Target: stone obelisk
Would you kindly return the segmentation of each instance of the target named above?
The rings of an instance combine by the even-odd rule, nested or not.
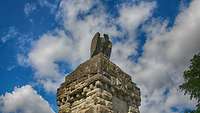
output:
[[[59,109],[59,113],[139,113],[139,107],[141,102],[140,93],[140,89],[132,81],[130,76],[124,72],[116,65],[109,60],[112,48],[112,44],[107,34],[105,34],[101,38],[100,33],[96,33],[92,40],[91,49],[91,58],[85,62],[81,64],[71,73],[65,77],[65,80],[57,90],[57,102]]]

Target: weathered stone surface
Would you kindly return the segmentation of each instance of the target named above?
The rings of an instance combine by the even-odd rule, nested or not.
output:
[[[117,66],[109,60],[111,49],[111,47],[108,42],[109,40],[107,35],[104,35],[103,42],[100,38],[100,34],[98,32],[94,37],[92,42],[91,51],[91,58],[85,62],[81,64],[71,73],[65,77],[65,80],[57,90],[57,102],[59,109],[59,113],[139,113],[140,99],[140,89],[132,81],[130,76],[124,72]]]
[[[139,113],[140,99],[140,91],[132,81],[130,76],[124,72],[101,53],[100,53],[80,65],[70,74],[66,76],[65,81],[58,89],[57,94],[57,98],[59,109],[59,113]]]

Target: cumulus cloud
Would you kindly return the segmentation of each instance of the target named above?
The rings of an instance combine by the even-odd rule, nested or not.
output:
[[[85,0],[75,1],[64,0],[60,2],[59,12],[57,16],[62,20],[64,29],[60,30],[56,29],[53,33],[47,33],[40,37],[39,41],[36,41],[28,56],[32,67],[36,69],[36,77],[39,82],[42,83],[46,90],[55,92],[59,84],[62,80],[64,74],[59,72],[59,66],[56,62],[58,61],[67,62],[74,68],[76,66],[81,62],[89,58],[89,51],[91,39],[94,34],[98,31],[102,33],[107,33],[113,38],[120,36],[125,35],[124,31],[117,30],[117,25],[119,25],[127,30],[128,33],[131,33],[133,31],[129,31],[130,26],[126,26],[127,24],[133,26],[132,30],[134,30],[148,18],[151,14],[151,10],[153,9],[154,5],[153,3],[145,3],[143,2],[138,5],[125,6],[125,4],[121,5],[124,6],[119,9],[120,16],[117,18],[111,18],[106,12],[106,10],[102,3],[97,1],[83,1]],[[113,52],[112,59],[120,64],[124,64],[125,60],[129,55],[133,54],[136,47],[136,43],[134,42],[135,36],[131,36],[133,37],[128,37],[128,41],[122,42],[118,42],[113,45]],[[130,23],[124,23],[124,21],[128,15],[135,15],[128,18]],[[127,15],[123,14],[126,10],[130,12],[126,12]],[[137,21],[135,22],[131,21],[132,19]],[[125,57],[119,57],[123,55]],[[129,61],[125,63],[130,63]],[[99,7],[93,7],[98,6]]]
[[[136,66],[135,65],[129,57],[129,56],[137,54],[137,52],[136,50],[138,45],[136,40],[137,36],[137,35],[136,31],[139,26],[140,25],[144,23],[152,14],[152,11],[155,7],[155,3],[153,2],[142,2],[137,5],[133,4],[130,5],[124,4],[122,6],[119,10],[119,15],[120,15],[117,20],[119,25],[121,26],[123,30],[121,34],[124,34],[120,37],[124,38],[126,34],[127,36],[125,41],[120,41],[114,44],[113,47],[112,55],[111,60],[118,64],[121,68],[127,72],[131,72],[129,71]]]
[[[144,47],[144,55],[140,59],[137,65],[137,70],[135,70],[135,74],[136,74],[135,78],[138,84],[142,85],[143,99],[147,101],[146,104],[143,100],[142,112],[149,112],[149,109],[153,109],[157,106],[152,103],[159,102],[159,104],[165,107],[159,111],[150,111],[153,113],[158,113],[163,112],[168,113],[173,111],[169,111],[171,107],[175,107],[179,112],[185,108],[191,108],[195,106],[195,101],[190,101],[188,96],[180,96],[179,92],[176,90],[183,81],[182,75],[184,70],[189,64],[190,60],[195,53],[199,52],[200,48],[199,44],[200,42],[200,34],[198,30],[200,26],[200,22],[199,21],[200,17],[200,13],[197,11],[200,4],[200,1],[197,0],[192,2],[188,9],[184,9],[178,16],[176,20],[175,24],[172,28],[168,29],[165,26],[165,24],[153,23],[147,30],[149,34],[149,38],[146,43]],[[162,95],[157,98],[152,98],[154,93],[160,91]],[[164,92],[169,89],[169,94],[167,97]],[[150,108],[148,109],[145,110],[145,108]]]
[[[89,0],[87,1],[81,0],[79,1],[63,1],[60,6],[61,8],[62,15],[60,15],[64,21],[64,28],[71,33],[73,40],[73,44],[76,44],[74,53],[75,52],[77,52],[78,58],[82,61],[88,58],[89,56],[89,50],[91,39],[92,36],[98,31],[102,33],[107,33],[111,35],[112,36],[117,36],[118,34],[117,28],[116,27],[107,14],[106,16],[105,10],[101,3],[102,2],[100,2]],[[95,6],[98,5],[98,7],[94,8],[93,7]],[[81,17],[83,18],[78,18]]]
[[[125,28],[128,32],[129,33],[134,32],[134,29],[135,31],[137,27],[147,19],[148,19],[149,16],[151,16],[151,12],[154,8],[155,6],[155,2],[142,2],[137,5],[133,4],[129,5],[130,4],[124,4],[120,10],[119,11],[120,16],[119,17],[119,22],[123,28],[124,30]]]
[[[155,19],[149,24],[144,26],[144,29],[147,34],[147,39],[144,48],[144,52],[136,64],[128,57],[137,54],[136,48],[140,46],[139,45],[136,40],[138,27],[151,17],[153,11],[157,3],[141,2],[137,5],[131,4],[132,5],[122,4],[118,10],[119,16],[115,18],[110,17],[106,12],[106,10],[102,3],[97,1],[86,1],[82,0],[78,1],[62,0],[59,7],[59,12],[57,15],[63,25],[63,29],[61,30],[56,29],[53,33],[47,33],[41,36],[39,40],[35,42],[28,56],[31,65],[36,71],[36,80],[43,85],[47,91],[55,91],[62,80],[64,74],[59,71],[59,65],[55,62],[60,61],[70,63],[73,69],[80,63],[89,58],[89,50],[91,39],[95,32],[98,31],[109,34],[114,42],[111,60],[118,65],[124,70],[131,75],[133,75],[133,80],[140,86],[142,93],[142,100],[141,113],[166,113],[181,112],[187,108],[193,108],[195,104],[195,101],[190,101],[189,97],[184,95],[177,90],[179,84],[183,82],[182,73],[187,66],[192,55],[200,50],[199,42],[200,43],[198,28],[200,27],[198,7],[200,3],[198,0],[192,2],[188,9],[183,9],[176,19],[175,25],[171,28],[167,28],[167,21],[162,23]],[[120,37],[122,41],[116,41],[116,37]],[[177,110],[173,112],[173,106]],[[123,28],[119,31],[118,27]]]
[[[37,41],[35,45],[32,49],[28,56],[29,57],[29,61],[32,66],[33,67],[37,70],[36,73],[36,78],[39,83],[43,84],[46,90],[49,91],[55,92],[56,90],[56,89],[64,78],[63,77],[59,71],[59,68],[57,63],[56,65],[56,61],[61,61],[66,62],[67,60],[67,58],[74,58],[74,56],[69,52],[73,51],[72,46],[73,46],[70,39],[65,37],[67,36],[62,32],[60,31],[58,35],[56,36],[51,35],[53,34],[45,34]]]
[[[6,93],[5,95],[0,96],[0,112],[5,113],[55,113],[51,108],[47,101],[45,100],[39,95],[37,93],[30,85],[26,85],[19,88],[15,88],[14,91],[10,93]]]

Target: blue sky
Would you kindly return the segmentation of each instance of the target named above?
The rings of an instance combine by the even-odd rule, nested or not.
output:
[[[5,113],[24,113],[28,112],[33,113],[39,112],[50,113],[57,112],[56,100],[56,88],[64,81],[64,76],[71,72],[77,66],[89,58],[89,48],[91,39],[95,32],[108,33],[112,40],[113,46],[111,60],[122,68],[125,72],[129,73],[141,89],[142,93],[142,104],[140,108],[141,113],[164,113],[182,113],[186,110],[195,108],[195,100],[190,100],[188,96],[184,96],[182,92],[178,91],[178,86],[183,82],[182,73],[185,68],[189,65],[189,61],[193,54],[197,53],[200,49],[199,42],[200,42],[198,29],[200,26],[200,14],[198,10],[200,3],[198,0],[130,0],[120,1],[122,0],[96,1],[86,1],[82,0],[78,1],[60,0],[22,0],[18,1],[8,0],[0,0],[0,53],[0,112]],[[34,103],[41,103],[42,107],[38,105],[33,106],[28,104],[28,100]],[[27,94],[31,95],[37,101],[29,100]],[[22,103],[14,104],[9,100],[18,101]],[[23,96],[18,98],[18,94]],[[10,108],[5,106],[11,106]]]

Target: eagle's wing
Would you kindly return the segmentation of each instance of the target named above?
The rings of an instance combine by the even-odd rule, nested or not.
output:
[[[101,41],[100,37],[100,33],[98,31],[94,36],[92,40],[90,52],[91,53],[91,57],[92,57],[98,53],[100,48],[99,46],[100,46]]]

